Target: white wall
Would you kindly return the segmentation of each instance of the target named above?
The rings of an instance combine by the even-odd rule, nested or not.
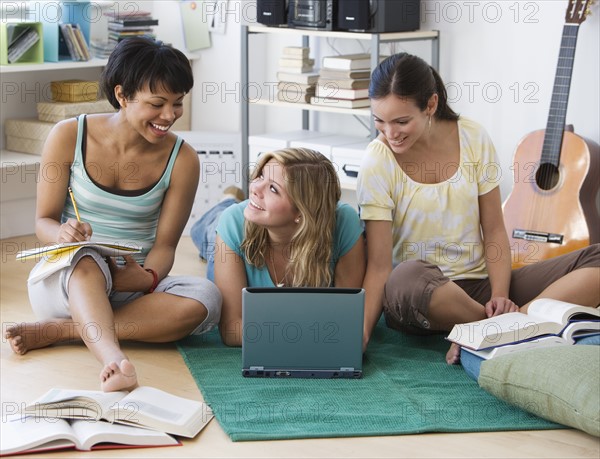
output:
[[[447,85],[454,108],[463,115],[477,120],[485,126],[495,142],[504,172],[501,190],[505,197],[512,187],[510,168],[514,151],[520,139],[531,131],[545,129],[567,5],[567,0],[519,1],[514,0],[478,1],[422,0],[422,29],[441,31],[440,72]],[[255,14],[252,0],[228,0],[226,35],[212,34],[212,48],[195,53],[200,57],[194,63],[196,83],[193,95],[193,110],[192,125],[194,129],[225,131],[240,131],[239,101],[242,96],[239,86],[240,64],[240,28],[242,21],[254,21]],[[599,48],[600,39],[598,19],[600,14],[596,5],[591,16],[581,25],[577,47],[566,122],[574,125],[576,133],[600,143]],[[250,81],[259,85],[266,81],[274,81],[281,46],[300,43],[300,38],[284,41],[272,36],[266,37],[252,36],[251,41],[251,58]],[[290,109],[251,107],[251,133],[300,128],[300,112]],[[174,10],[176,2],[159,1],[153,3],[154,12],[160,17],[159,37],[183,48],[183,37],[178,16]],[[367,134],[365,128],[350,116],[322,114],[311,115],[311,121],[318,129]],[[311,43],[313,57],[342,52],[359,52],[365,48],[366,42],[322,39]],[[418,54],[429,61],[430,53],[428,45],[415,43],[387,48],[392,52],[404,50]]]

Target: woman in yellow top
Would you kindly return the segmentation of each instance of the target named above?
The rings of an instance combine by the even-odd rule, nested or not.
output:
[[[387,326],[411,333],[436,333],[448,331],[455,325],[518,310],[525,313],[528,303],[537,297],[552,298],[595,307],[600,303],[600,250],[599,245],[512,271],[509,242],[503,220],[499,183],[501,172],[491,139],[479,124],[456,114],[448,105],[444,83],[436,71],[420,58],[401,52],[386,59],[373,71],[369,91],[373,117],[380,134],[368,147],[359,175],[357,192],[361,219],[366,222],[367,254],[368,262],[364,285],[366,293],[364,343],[365,348],[383,309]],[[448,363],[459,362],[458,348],[452,347],[447,356]]]

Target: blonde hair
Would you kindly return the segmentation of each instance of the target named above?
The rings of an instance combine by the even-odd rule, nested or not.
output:
[[[260,176],[266,163],[273,159],[283,166],[286,190],[291,202],[298,210],[301,215],[297,230],[291,239],[289,257],[293,281],[291,286],[322,287],[333,285],[332,266],[333,242],[336,220],[336,208],[341,195],[340,183],[334,165],[321,153],[306,148],[288,148],[272,152],[262,154],[251,177],[251,181]],[[260,268],[266,265],[266,258],[270,243],[267,229],[250,222],[245,221],[245,236],[241,248],[248,263]]]

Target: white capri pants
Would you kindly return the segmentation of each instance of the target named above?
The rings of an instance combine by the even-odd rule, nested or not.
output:
[[[104,275],[106,282],[106,292],[113,309],[117,309],[144,295],[144,292],[116,292],[112,290],[112,278],[108,264],[100,254],[92,249],[85,248],[78,251],[75,255],[70,266],[36,282],[28,281],[29,298],[34,312],[38,319],[43,320],[62,318],[71,318],[67,293],[69,281],[75,267],[80,259],[85,256],[89,256],[94,259]],[[220,291],[212,282],[205,278],[190,276],[166,276],[158,285],[154,291],[167,293],[196,300],[206,307],[208,314],[206,318],[191,334],[198,334],[205,333],[218,325],[220,318],[222,299]],[[31,275],[35,274],[37,268],[41,266],[42,260],[33,268]]]

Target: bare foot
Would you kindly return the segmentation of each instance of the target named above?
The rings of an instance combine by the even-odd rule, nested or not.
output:
[[[446,355],[446,362],[450,365],[452,365],[460,363],[460,347],[457,343],[452,343]]]
[[[105,366],[100,374],[101,384],[101,388],[104,392],[119,391],[124,390],[128,391],[134,389],[138,385],[136,372],[133,364],[128,359],[123,359],[120,363],[112,362]]]
[[[57,319],[55,320],[15,324],[7,327],[4,337],[9,343],[13,351],[19,355],[23,355],[29,351],[49,346],[56,343],[69,340],[80,339],[75,329],[74,323],[68,319]]]

